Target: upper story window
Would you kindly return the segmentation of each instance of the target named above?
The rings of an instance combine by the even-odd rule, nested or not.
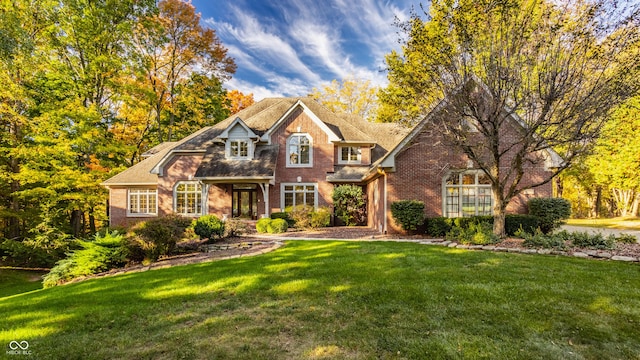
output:
[[[189,216],[198,215],[202,215],[202,184],[195,181],[185,181],[181,182],[178,182],[174,191],[174,209],[175,213]]]
[[[292,134],[287,141],[287,166],[312,166],[312,140],[310,136],[306,134]]]
[[[487,175],[481,170],[471,170],[458,173],[452,173],[445,177],[443,183],[443,195],[445,199],[444,206],[444,216],[449,217],[466,217],[480,215],[491,215],[493,207],[493,199],[491,186],[491,182]]]
[[[249,158],[249,141],[245,139],[233,139],[229,141],[229,158]]]
[[[128,210],[127,214],[130,216],[153,216],[157,215],[157,189],[128,189]]]
[[[361,164],[361,148],[352,146],[339,147],[339,157],[338,164]]]

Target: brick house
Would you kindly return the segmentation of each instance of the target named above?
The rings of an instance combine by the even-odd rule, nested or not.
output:
[[[411,130],[395,124],[369,123],[356,116],[333,113],[310,98],[267,98],[211,127],[207,127],[177,142],[163,143],[144,153],[144,160],[102,183],[109,189],[109,213],[111,226],[125,226],[141,220],[173,213],[191,217],[212,213],[221,218],[240,218],[255,219],[281,211],[288,206],[304,204],[316,207],[332,207],[331,193],[336,185],[348,183],[363,186],[367,197],[368,225],[382,232],[399,230],[390,217],[390,202],[405,199],[421,200],[426,203],[425,216],[462,216],[491,213],[492,198],[483,175],[470,164],[464,156],[443,145],[438,134],[426,119]],[[534,177],[551,170],[559,157],[554,153],[550,161],[529,170],[526,176]],[[537,188],[523,196],[551,196],[551,184]],[[523,202],[519,199],[510,204],[509,211],[524,212]]]

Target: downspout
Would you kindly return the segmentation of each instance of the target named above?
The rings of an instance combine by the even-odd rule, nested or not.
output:
[[[388,199],[387,192],[388,194],[387,187],[387,175],[384,169],[383,169],[379,167],[377,169],[378,174],[382,175],[384,179],[383,186],[383,220],[384,218],[383,227],[383,234],[387,234],[388,225],[387,212],[387,207]]]

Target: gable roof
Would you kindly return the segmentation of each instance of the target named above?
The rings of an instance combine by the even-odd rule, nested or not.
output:
[[[157,183],[157,176],[162,174],[162,168],[177,154],[206,154],[201,166],[197,172],[196,177],[205,178],[214,178],[238,176],[241,171],[248,175],[256,171],[256,176],[274,177],[264,166],[274,166],[273,150],[277,152],[277,147],[257,145],[255,160],[239,162],[230,162],[224,159],[224,155],[214,145],[223,141],[233,126],[239,124],[249,130],[251,136],[260,137],[263,143],[267,143],[270,136],[294,111],[300,109],[328,134],[329,140],[335,143],[354,144],[369,144],[373,146],[371,161],[374,162],[381,158],[407,135],[408,129],[396,124],[380,123],[371,123],[355,115],[334,113],[310,97],[295,97],[293,98],[266,98],[212,126],[205,127],[179,141],[161,143],[145,153],[146,159],[104,182],[104,186],[125,185],[149,185]],[[354,181],[363,178],[367,165],[358,168],[345,168],[336,172],[334,179],[342,178]],[[251,164],[262,170],[248,169]]]

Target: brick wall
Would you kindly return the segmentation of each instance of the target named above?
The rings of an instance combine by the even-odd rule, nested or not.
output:
[[[173,193],[175,184],[180,181],[190,181],[189,176],[193,177],[203,158],[203,154],[196,154],[192,155],[175,155],[170,162],[163,167],[163,176],[158,176],[158,215],[161,216],[170,214],[174,212]]]
[[[128,187],[111,187],[109,190],[109,226],[129,226],[141,221],[151,218],[153,216],[127,216],[128,196]],[[131,189],[150,189],[151,187],[140,186],[138,187],[131,187]]]
[[[442,181],[453,170],[465,170],[468,166],[468,159],[466,155],[455,151],[451,146],[447,146],[441,133],[435,130],[433,126],[426,126],[424,130],[413,139],[397,156],[395,162],[395,172],[388,172],[387,192],[388,200],[386,213],[389,220],[389,232],[400,232],[400,228],[393,220],[390,209],[391,203],[400,200],[418,200],[425,202],[425,217],[443,216]],[[548,197],[552,195],[552,186],[550,183],[533,189],[529,194],[523,194],[511,201],[506,210],[511,213],[526,213],[526,203],[530,197]],[[547,175],[543,163],[527,167],[520,187],[531,184]],[[513,126],[505,132],[505,139],[512,137],[511,131],[518,131]],[[505,171],[509,168],[504,167],[501,171]]]
[[[334,172],[334,144],[328,141],[328,136],[300,107],[290,114],[283,124],[275,130],[271,137],[271,142],[280,146],[275,174],[276,181],[274,186],[270,186],[270,206],[273,211],[279,211],[281,206],[281,183],[297,183],[300,176],[300,183],[317,183],[318,189],[318,207],[331,206],[331,196],[334,186],[326,181],[327,172]],[[289,136],[298,132],[308,134],[312,139],[312,167],[287,167],[286,146]]]

